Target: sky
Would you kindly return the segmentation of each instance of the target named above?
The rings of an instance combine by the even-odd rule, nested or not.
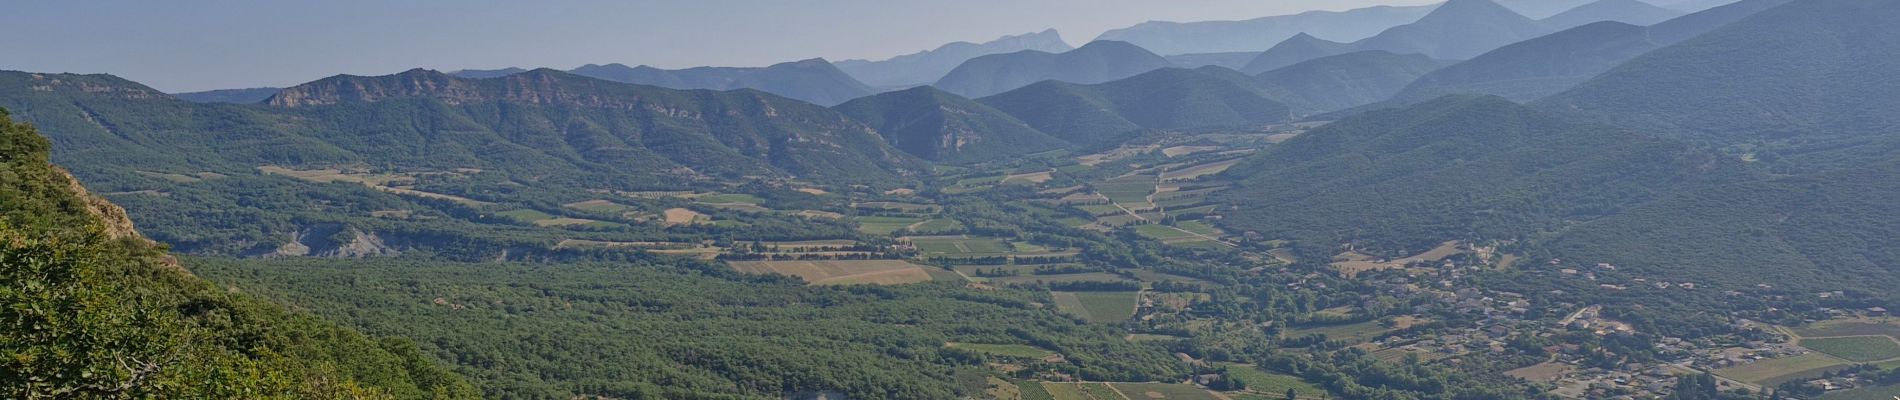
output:
[[[270,1],[234,0],[136,0],[50,1],[9,0],[0,16],[0,70],[115,74],[168,92],[293,85],[337,74],[382,75],[419,67],[441,70],[536,67],[568,69],[588,63],[619,63],[674,68],[701,66],[759,66],[814,57],[883,59],[958,41],[979,42],[1010,35],[1057,28],[1066,40],[1078,46],[1105,31],[1151,20],[1176,21],[1235,20],[1316,10],[1341,10],[1376,5],[1419,5],[1440,0],[664,0],[410,1],[376,0]]]

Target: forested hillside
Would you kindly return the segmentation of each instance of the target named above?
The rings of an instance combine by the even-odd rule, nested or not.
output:
[[[0,396],[15,398],[361,398],[426,399],[479,398],[472,386],[439,366],[412,343],[399,339],[379,340],[198,279],[156,245],[136,233],[120,208],[86,192],[73,178],[51,165],[49,143],[28,125],[12,122],[6,111],[0,109],[0,278],[0,333]]]
[[[1794,2],[1762,12],[1705,35],[1646,54],[1569,91],[1539,102],[1541,108],[1573,113],[1658,134],[1684,138],[1755,153],[1757,159],[1798,158],[1801,163],[1842,166],[1881,161],[1893,126],[1900,125],[1892,94],[1900,91],[1900,81],[1884,78],[1900,67],[1900,48],[1890,45],[1900,40],[1900,3],[1875,0],[1815,0]]]
[[[1111,143],[1125,134],[1140,129],[1183,129],[1204,127],[1262,125],[1286,122],[1291,118],[1290,109],[1253,85],[1247,76],[1220,67],[1205,67],[1193,70],[1172,68],[1157,70],[1126,79],[1094,85],[1085,85],[1048,81],[979,100],[1057,138],[1085,146]]]
[[[1256,231],[1266,237],[1292,240],[1296,249],[1322,259],[1338,253],[1343,244],[1356,244],[1361,250],[1412,255],[1445,241],[1467,238],[1512,238],[1563,228],[1571,222],[1599,218],[1682,187],[1735,177],[1732,163],[1681,144],[1596,125],[1576,123],[1495,97],[1449,97],[1403,109],[1378,111],[1342,120],[1265,150],[1229,170],[1226,174],[1239,181],[1239,187],[1221,195],[1222,201],[1238,206],[1222,223],[1236,230]]]
[[[981,103],[927,86],[865,97],[834,107],[840,112],[875,128],[892,146],[927,160],[954,163],[989,161],[1063,148],[1067,143],[1036,130],[1016,118]]]

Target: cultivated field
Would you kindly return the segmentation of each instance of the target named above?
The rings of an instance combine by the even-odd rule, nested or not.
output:
[[[1000,285],[1044,283],[1089,282],[1125,282],[1129,280],[1118,275],[1104,272],[1090,272],[1086,273],[1053,275],[1023,275],[1007,277],[983,278],[988,282]]]
[[[903,229],[917,223],[922,222],[923,219],[904,217],[861,216],[852,218],[859,223],[859,231],[865,233],[887,235],[900,229]]]
[[[1191,180],[1208,175],[1217,174],[1230,168],[1241,161],[1241,159],[1229,160],[1197,165],[1187,167],[1169,171],[1160,176],[1162,181]]]
[[[1349,343],[1363,342],[1377,337],[1393,330],[1394,329],[1385,327],[1377,320],[1348,324],[1304,327],[1299,327],[1286,330],[1281,335],[1285,337],[1294,338],[1321,333],[1331,340],[1343,340]]]
[[[706,222],[709,218],[698,212],[684,208],[673,208],[663,211],[663,217],[666,225],[669,226],[695,224]]]
[[[1226,367],[1229,375],[1240,379],[1246,383],[1248,391],[1266,394],[1279,398],[1289,389],[1294,390],[1299,398],[1321,398],[1327,391],[1297,377],[1263,370],[1247,364],[1221,363],[1219,365]]]
[[[1208,391],[1194,386],[1182,384],[1154,383],[1112,383],[1115,389],[1132,400],[1221,400]]]
[[[1799,345],[1813,350],[1851,361],[1860,362],[1879,361],[1900,358],[1900,343],[1896,343],[1894,338],[1886,336],[1845,336],[1847,337],[1805,338],[1799,341]]]
[[[736,261],[728,263],[735,269],[741,272],[759,274],[778,274],[798,277],[813,285],[888,284],[903,284],[930,281],[933,276],[921,266],[900,260],[832,260],[828,261]]]
[[[1082,317],[1091,322],[1120,322],[1131,318],[1136,310],[1137,300],[1137,292],[1052,292],[1052,297],[1059,310]]]
[[[1740,381],[1770,386],[1802,378],[1818,376],[1827,371],[1846,367],[1850,365],[1847,361],[1821,353],[1811,353],[1798,356],[1759,361],[1751,364],[1713,371],[1717,375]]]
[[[1797,334],[1804,337],[1827,337],[1850,336],[1882,335],[1900,337],[1900,324],[1890,321],[1871,319],[1837,319],[1817,322],[1803,327],[1794,328],[1793,331]]]

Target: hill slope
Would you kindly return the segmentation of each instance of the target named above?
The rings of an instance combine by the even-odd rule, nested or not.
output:
[[[1519,101],[1530,101],[1562,92],[1650,51],[1704,34],[1763,10],[1784,4],[1792,0],[1748,0],[1677,18],[1647,27],[1642,27],[1616,22],[1599,22],[1510,45],[1423,76],[1393,98],[1396,103],[1409,104],[1451,94],[1484,94],[1497,95]]]
[[[870,96],[842,104],[834,108],[857,120],[871,125],[894,147],[927,160],[957,163],[987,161],[1046,151],[1063,147],[1066,143],[1034,129],[1013,117],[981,103],[930,87],[925,86],[907,90]]]
[[[82,398],[154,397],[159,398],[229,398],[252,397],[323,398],[479,398],[479,394],[461,378],[441,368],[408,341],[379,340],[240,294],[230,293],[188,274],[155,245],[139,236],[119,208],[87,193],[73,178],[49,164],[50,144],[29,126],[12,122],[4,109],[0,112],[0,203],[0,273],[9,288],[0,291],[0,302],[9,312],[0,321],[0,352],[10,355],[0,361],[0,393],[12,398],[59,397]]]
[[[182,93],[176,93],[172,95],[183,100],[200,103],[218,103],[253,104],[261,102],[278,92],[282,88],[249,88],[245,89],[229,89]]]
[[[1546,34],[1552,31],[1539,22],[1523,16],[1488,0],[1450,0],[1417,22],[1392,28],[1376,36],[1352,44],[1355,50],[1382,50],[1400,54],[1418,53],[1440,59],[1457,60],[1468,59],[1505,45]]]
[[[1262,86],[1279,89],[1290,96],[1279,99],[1295,108],[1297,114],[1306,115],[1335,111],[1383,101],[1419,77],[1444,66],[1444,62],[1418,54],[1400,55],[1382,51],[1367,51],[1319,58],[1259,75],[1255,78]]]
[[[1539,21],[1549,29],[1560,30],[1605,21],[1612,21],[1641,26],[1651,25],[1688,14],[1687,12],[1659,7],[1637,0],[1599,0]]]
[[[951,71],[935,84],[938,88],[970,98],[977,98],[1005,92],[1047,80],[1081,84],[1094,84],[1126,78],[1142,73],[1172,66],[1168,60],[1139,47],[1123,42],[1099,41],[1090,43],[1072,51],[1061,53],[1030,51],[983,56],[968,61]]]
[[[1260,125],[1285,122],[1290,118],[1288,108],[1253,86],[1244,74],[1218,67],[1205,67],[1193,70],[1173,68],[1159,70],[1112,82],[1092,85],[1048,81],[978,100],[1027,123],[1036,129],[1072,143],[1091,145],[1110,141],[1122,134],[1141,129],[1182,129],[1222,126]]]
[[[873,90],[823,59],[810,59],[799,61],[782,63],[760,68],[703,67],[676,70],[668,70],[644,66],[630,67],[620,64],[596,65],[591,64],[571,70],[573,74],[618,82],[657,86],[675,89],[703,89],[720,90],[753,89],[826,106],[834,105],[873,93]]]
[[[1173,55],[1199,53],[1244,52],[1258,52],[1298,34],[1304,33],[1337,41],[1354,41],[1372,36],[1388,28],[1414,22],[1432,10],[1435,6],[1378,6],[1337,12],[1329,11],[1311,11],[1293,15],[1264,17],[1241,21],[1166,22],[1152,21],[1126,28],[1107,31],[1095,39],[1128,42],[1161,54]]]
[[[884,144],[870,128],[825,108],[754,91],[683,91],[608,82],[545,69],[493,79],[463,79],[432,71],[415,70],[381,77],[338,76],[283,90],[262,105],[197,104],[176,100],[138,84],[108,76],[0,73],[0,104],[20,111],[19,117],[49,128],[63,161],[80,169],[84,177],[112,167],[159,171],[217,171],[227,174],[248,172],[263,165],[317,168],[365,164],[438,171],[473,168],[608,186],[655,184],[678,178],[781,176],[873,182],[922,169],[916,160]]]
[[[1890,162],[1872,166],[1801,177],[1790,177],[1721,186],[1674,195],[1617,215],[1577,226],[1548,245],[1551,254],[1586,265],[1606,262],[1653,277],[1733,288],[1745,288],[1763,284],[1800,293],[1849,289],[1883,291],[1900,283],[1892,267],[1900,264],[1900,254],[1890,244],[1893,226],[1900,226],[1900,166]]]
[[[1244,73],[1257,75],[1310,60],[1352,52],[1352,44],[1329,41],[1302,33],[1283,41],[1257,56],[1239,70]]]
[[[1408,108],[1377,111],[1341,120],[1260,152],[1224,174],[1241,182],[1238,188],[1220,194],[1220,201],[1238,207],[1222,222],[1234,231],[1256,231],[1268,238],[1288,239],[1308,259],[1329,259],[1343,244],[1355,244],[1363,251],[1387,254],[1415,254],[1447,240],[1470,238],[1512,238],[1566,226],[1571,221],[1594,219],[1674,190],[1733,173],[1712,154],[1692,150],[1686,145],[1567,120],[1495,97],[1447,97]]]
[[[943,45],[935,49],[891,58],[883,61],[847,60],[835,63],[838,68],[867,85],[882,88],[926,85],[936,81],[961,64],[973,58],[994,54],[1002,54],[1028,50],[1057,53],[1073,50],[1060,36],[1057,31],[1051,29],[1040,32],[1006,37],[983,43],[957,42]]]
[[[1566,92],[1539,102],[1540,107],[1588,116],[1639,129],[1721,145],[1758,141],[1774,144],[1789,155],[1889,139],[1892,127],[1900,125],[1900,115],[1891,112],[1900,93],[1900,81],[1878,78],[1900,68],[1900,49],[1890,45],[1900,40],[1900,3],[1874,0],[1817,0],[1797,1],[1759,13],[1711,33],[1646,54]],[[1826,162],[1855,162],[1837,159]]]

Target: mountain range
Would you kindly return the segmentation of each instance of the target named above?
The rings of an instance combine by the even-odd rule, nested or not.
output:
[[[873,127],[894,147],[930,161],[957,163],[988,161],[1063,148],[1067,143],[1040,132],[1010,115],[978,102],[928,86],[860,98],[835,107],[839,111]]]
[[[1900,50],[1888,45],[1900,38],[1900,3],[1874,0],[1800,0],[1760,12],[1712,32],[1639,56],[1570,90],[1539,101],[1538,106],[1658,134],[1722,146],[1747,145],[1758,149],[1757,156],[1774,155],[1839,166],[1884,160],[1895,142],[1888,135],[1900,124],[1892,94],[1900,92],[1900,82],[1879,78],[1900,67]]]
[[[1205,127],[1263,125],[1286,122],[1291,118],[1286,106],[1253,87],[1248,76],[1216,66],[1198,69],[1166,68],[1111,82],[1089,85],[1055,81],[1045,81],[997,95],[978,99],[983,103],[1016,117],[1030,126],[1057,138],[1086,146],[1111,142],[1124,134],[1144,129],[1185,129]]]
[[[1145,49],[1125,42],[1097,41],[1068,52],[1052,53],[1032,50],[978,57],[959,65],[934,84],[937,88],[967,97],[976,98],[1005,92],[1043,81],[1050,80],[1081,84],[1096,84],[1130,77],[1146,72],[1173,66],[1170,61]]]
[[[1704,34],[1766,9],[1785,4],[1792,0],[1745,0],[1645,27],[1611,21],[1599,22],[1510,45],[1421,77],[1392,99],[1403,104],[1424,101],[1448,94],[1487,94],[1503,96],[1516,101],[1530,101],[1561,92],[1650,51]]]
[[[1271,48],[1244,67],[1241,71],[1258,73],[1319,57],[1355,51],[1381,50],[1399,54],[1423,54],[1437,59],[1454,60],[1467,60],[1504,46],[1585,24],[1603,21],[1615,21],[1644,25],[1680,16],[1682,12],[1663,8],[1633,0],[1598,0],[1542,20],[1532,19],[1490,0],[1450,0],[1415,22],[1390,28],[1372,37],[1349,43],[1325,40],[1309,35],[1296,36]]]
[[[1029,50],[1053,53],[1067,52],[1074,49],[1063,40],[1057,31],[1052,29],[1039,32],[1005,37],[982,43],[957,42],[943,45],[934,49],[878,61],[858,60],[846,60],[833,63],[841,70],[867,85],[880,88],[895,88],[924,85],[935,82],[955,68],[970,59],[986,55],[1010,53]]]
[[[1153,21],[1105,32],[1094,40],[1128,42],[1160,54],[1172,55],[1197,53],[1258,52],[1296,35],[1304,33],[1337,41],[1349,42],[1369,37],[1389,28],[1414,22],[1431,11],[1436,6],[1378,6],[1344,11],[1311,11],[1293,15],[1265,17],[1241,21],[1169,22]]]
[[[800,61],[782,63],[760,68],[703,67],[675,70],[661,69],[647,66],[629,67],[621,64],[587,65],[571,70],[573,74],[618,82],[656,86],[675,89],[698,89],[721,90],[754,89],[816,104],[830,106],[875,93],[872,89],[823,59],[809,59]]]

